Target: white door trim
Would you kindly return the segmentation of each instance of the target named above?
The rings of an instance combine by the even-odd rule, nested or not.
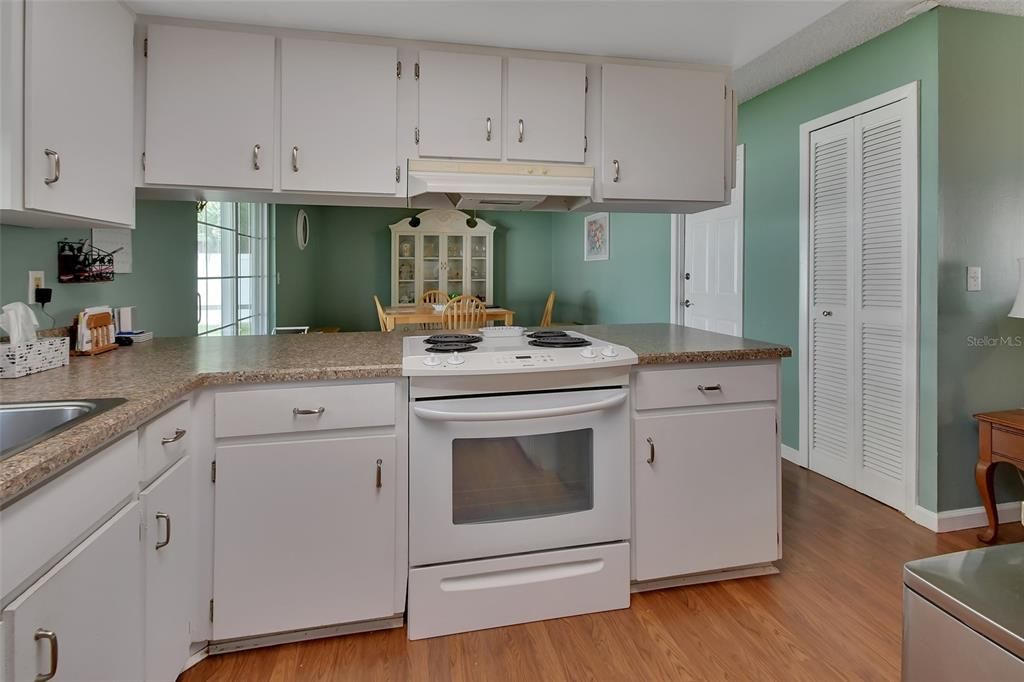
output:
[[[684,245],[686,216],[682,214],[672,214],[670,228],[670,323],[684,325],[684,317],[680,311],[680,284],[682,276],[683,261],[680,257],[680,247]],[[744,234],[745,226],[745,144],[738,144],[734,158],[738,172],[734,189],[729,192],[739,200],[741,229],[739,247],[742,253],[740,277],[741,287],[741,300],[740,337],[743,333],[743,289],[745,258]]]
[[[919,126],[919,80],[802,124],[799,129],[800,176],[799,257],[800,268],[799,291],[798,363],[799,379],[799,459],[795,462],[804,468],[809,466],[810,423],[808,417],[810,292],[809,287],[810,255],[809,251],[810,137],[814,131],[903,100],[909,101],[914,110],[908,133],[914,141],[915,151],[904,170],[905,177],[914,179],[907,186],[908,211],[913,243],[919,243],[919,159],[920,155]],[[918,332],[920,307],[918,272],[919,256],[908,261],[909,288],[908,303],[913,306],[915,312],[908,339],[908,346],[913,349],[913,361],[907,368],[910,378],[911,402],[915,407],[907,417],[913,420],[908,435],[909,460],[904,463],[905,501],[902,511],[909,516],[917,506],[918,428],[919,355]]]

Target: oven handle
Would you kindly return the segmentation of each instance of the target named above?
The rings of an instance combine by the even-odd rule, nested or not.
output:
[[[438,410],[422,405],[416,405],[413,410],[417,416],[424,419],[434,421],[501,421],[565,416],[603,410],[623,404],[627,398],[627,393],[621,393],[609,398],[595,402],[578,405],[540,409],[524,410],[475,412]]]

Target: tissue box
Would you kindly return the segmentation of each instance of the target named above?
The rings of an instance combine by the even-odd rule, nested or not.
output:
[[[11,344],[0,344],[0,379],[7,378],[15,378],[63,366],[69,364],[69,338],[65,337],[39,338],[33,342],[15,345]]]

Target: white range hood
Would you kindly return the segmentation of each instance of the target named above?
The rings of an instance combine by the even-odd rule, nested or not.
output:
[[[534,210],[567,211],[591,202],[594,183],[593,167],[579,165],[410,159],[408,167],[408,205],[413,208],[443,208],[491,210]]]

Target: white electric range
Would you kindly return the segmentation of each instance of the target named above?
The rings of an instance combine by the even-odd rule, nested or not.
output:
[[[410,537],[409,635],[412,639],[622,607],[629,605],[630,472],[629,373],[638,356],[629,348],[573,332],[543,331],[534,336],[496,337],[439,335],[404,339],[403,373],[410,377]]]

